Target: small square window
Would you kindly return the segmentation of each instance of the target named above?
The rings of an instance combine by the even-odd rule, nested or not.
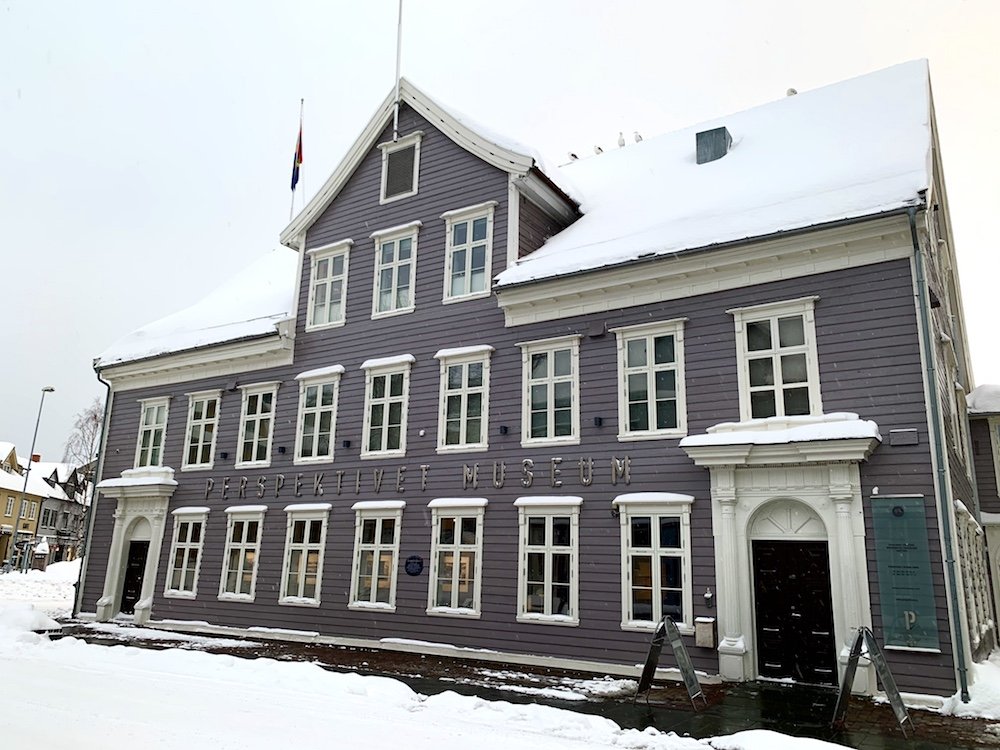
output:
[[[380,204],[386,203],[417,194],[418,188],[419,169],[422,132],[416,131],[395,141],[379,144],[382,154],[382,165],[380,195]]]

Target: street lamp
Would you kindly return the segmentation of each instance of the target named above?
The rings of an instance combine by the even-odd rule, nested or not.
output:
[[[50,386],[46,386],[41,389],[41,398],[37,415],[33,437],[28,460],[28,465],[25,474],[21,498],[21,505],[24,507],[31,467],[33,462],[34,450],[43,406],[46,394],[55,391],[54,387]],[[22,557],[22,572],[27,572],[29,565],[29,557],[26,549]],[[16,541],[17,523],[15,522],[14,536],[11,541]]]

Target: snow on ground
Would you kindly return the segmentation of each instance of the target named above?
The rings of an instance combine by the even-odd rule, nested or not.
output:
[[[115,743],[139,744],[147,750],[199,749],[251,750],[336,741],[337,746],[398,747],[402,737],[410,750],[440,750],[474,743],[478,750],[506,750],[513,746],[541,750],[823,750],[841,746],[759,730],[702,740],[656,731],[623,729],[609,719],[546,706],[493,701],[447,692],[427,698],[395,679],[327,671],[317,664],[209,654],[190,647],[191,642],[219,640],[182,635],[179,648],[152,650],[129,646],[100,646],[69,637],[54,640],[31,631],[56,627],[50,616],[70,613],[76,562],[50,566],[48,571],[0,575],[0,659],[6,684],[17,688],[4,692],[3,715],[18,719],[5,725],[4,746],[60,744],[70,741],[77,750],[102,750]],[[1000,654],[993,663],[977,667],[972,707],[978,716],[990,711],[1000,717]],[[620,693],[629,681],[600,679],[555,685],[554,689],[591,695]],[[139,640],[150,635],[145,629],[132,629],[131,636]],[[94,632],[115,629],[114,625],[99,625]],[[178,634],[156,633],[162,641]]]

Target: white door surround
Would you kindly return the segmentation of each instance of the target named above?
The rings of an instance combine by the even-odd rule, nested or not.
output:
[[[166,467],[145,467],[123,471],[121,478],[102,481],[96,488],[105,497],[117,499],[118,504],[114,514],[114,525],[103,592],[97,603],[97,620],[102,621],[110,620],[118,614],[127,561],[127,552],[131,541],[149,541],[140,599],[135,606],[134,621],[138,624],[149,622],[151,606],[165,526],[167,507],[177,484],[173,477],[173,469]]]
[[[828,540],[835,639],[840,646],[838,657],[841,678],[857,627],[871,625],[871,617],[859,462],[865,460],[880,440],[875,423],[859,421],[856,415],[839,414],[716,425],[705,435],[685,438],[680,445],[698,465],[710,468],[716,567],[717,602],[721,641],[718,647],[721,677],[738,682],[757,678],[751,546],[752,539]],[[854,684],[855,692],[869,692],[876,688],[871,667],[863,661]]]

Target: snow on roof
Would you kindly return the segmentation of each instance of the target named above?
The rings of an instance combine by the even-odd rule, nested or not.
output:
[[[274,333],[277,323],[290,317],[294,309],[294,286],[299,258],[297,252],[284,248],[278,248],[265,255],[192,306],[164,318],[141,327],[114,343],[95,360],[95,367],[102,367],[195,348]]]
[[[66,499],[66,495],[60,487],[52,488],[45,480],[46,475],[32,467],[28,477],[27,494],[35,497]],[[0,470],[0,491],[21,493],[25,486],[25,476],[18,474],[10,473]]]
[[[850,439],[881,439],[877,423],[870,420],[861,420],[857,414],[846,412],[837,412],[827,414],[790,417],[776,417],[736,422],[721,423],[708,428],[705,435],[691,435],[680,440],[681,448],[724,445],[742,445],[783,444],[808,441]]]
[[[927,61],[918,60],[793,96],[590,158],[570,162],[559,170],[581,193],[581,218],[496,278],[500,287],[687,250],[893,210],[916,204],[929,183],[930,123],[930,94]],[[734,140],[730,152],[718,160],[699,165],[694,157],[697,132],[725,126]]]
[[[987,384],[976,387],[967,397],[967,403],[968,411],[972,414],[1000,414],[1000,385],[994,385]]]

